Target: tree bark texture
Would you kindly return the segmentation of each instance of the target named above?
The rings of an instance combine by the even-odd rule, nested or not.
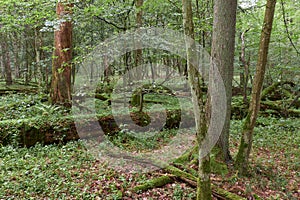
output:
[[[72,13],[71,12],[73,5],[68,3],[58,2],[57,4],[56,13],[60,22],[59,29],[55,30],[54,37],[54,46],[55,48],[53,56],[52,73],[51,92],[50,94],[53,105],[54,104],[62,105],[66,107],[71,107],[71,70],[72,66],[71,62],[72,56],[72,23],[70,18]]]
[[[136,0],[136,8],[137,12],[136,17],[136,28],[141,28],[143,24],[142,20],[143,16],[142,5],[143,7],[143,0]],[[137,41],[137,48],[135,52],[135,67],[137,67],[141,65],[142,63],[142,56],[143,54],[141,42]],[[137,78],[141,78],[142,76],[143,75],[139,73],[139,70],[136,70],[136,74],[135,74]]]
[[[242,131],[241,143],[239,149],[236,160],[236,166],[240,174],[246,174],[248,169],[249,158],[251,150],[253,139],[253,132],[260,108],[261,92],[262,90],[265,73],[268,55],[268,52],[271,35],[273,21],[274,15],[275,10],[276,0],[267,0],[266,8],[261,36],[257,63],[255,76],[254,78],[251,96],[251,100],[249,108],[248,114],[245,120]]]
[[[210,155],[202,156],[202,150],[201,146],[207,135],[207,124],[205,112],[204,96],[201,87],[201,78],[197,70],[199,66],[193,66],[194,62],[192,61],[197,57],[195,49],[195,41],[190,39],[186,38],[187,64],[188,74],[188,78],[191,89],[194,112],[195,118],[196,127],[197,141],[199,145],[199,164],[198,168],[197,191],[197,200],[207,200],[212,199],[212,195],[210,179]],[[194,39],[194,29],[192,11],[192,5],[191,0],[182,0],[183,12],[183,22],[184,32],[187,37]]]
[[[4,40],[3,40],[1,45],[2,51],[3,64],[4,64],[5,79],[6,85],[12,85],[12,76],[11,67],[10,52],[8,48],[7,40],[5,40],[5,36],[4,35]]]
[[[223,80],[226,92],[226,100],[227,107],[226,114],[226,118],[223,129],[217,144],[222,149],[224,161],[228,161],[232,160],[229,150],[229,137],[230,123],[231,111],[232,89],[233,72],[235,43],[236,12],[237,6],[237,0],[215,0],[214,5],[214,18],[213,27],[212,46],[211,55],[212,63],[217,66]]]

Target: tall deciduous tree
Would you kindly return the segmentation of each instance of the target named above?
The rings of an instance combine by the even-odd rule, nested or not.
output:
[[[10,53],[7,42],[9,40],[4,40],[8,38],[3,34],[0,35],[5,39],[1,42],[2,56],[3,61],[2,62],[4,66],[5,78],[6,85],[12,85],[12,79],[11,66]]]
[[[226,94],[226,100],[227,104],[226,117],[225,123],[220,137],[218,141],[218,145],[222,150],[225,161],[229,161],[232,160],[229,150],[229,138],[230,122],[231,110],[232,90],[233,70],[235,43],[235,34],[236,18],[237,0],[214,0],[214,17],[213,26],[212,47],[211,52],[212,62],[216,65],[219,70],[225,86]]]
[[[193,40],[186,39],[187,63],[188,73],[188,77],[189,83],[191,88],[194,111],[196,127],[197,141],[199,145],[199,164],[198,169],[197,192],[197,200],[208,200],[212,198],[211,186],[210,179],[210,156],[209,154],[203,157],[202,156],[202,150],[201,146],[203,142],[207,136],[207,122],[205,112],[205,108],[204,97],[203,92],[201,88],[201,78],[198,73],[197,68],[199,66],[193,66],[194,62],[192,62],[197,56],[195,50],[195,41]],[[193,39],[194,39],[194,30],[192,9],[192,5],[191,0],[182,0],[183,14],[183,23],[184,31],[185,35]]]
[[[241,142],[237,156],[236,161],[236,166],[241,174],[247,173],[248,167],[249,157],[251,150],[253,139],[253,132],[258,114],[260,107],[261,93],[265,74],[268,55],[268,52],[271,34],[274,15],[275,10],[276,0],[267,0],[266,9],[264,19],[263,26],[261,34],[259,50],[255,76],[254,78],[251,96],[251,100],[249,108],[248,114],[244,123],[242,133]]]
[[[69,107],[71,106],[71,70],[72,48],[72,24],[71,19],[72,9],[73,5],[67,1],[59,1],[57,4],[56,11],[58,18],[58,22],[60,22],[59,26],[57,30],[55,30],[54,37],[54,46],[55,48],[53,57],[52,72],[51,92],[50,93],[51,99],[53,104],[57,104]]]
[[[143,4],[143,0],[135,0],[136,8],[137,12],[136,17],[136,28],[141,28],[143,24],[142,20],[143,16],[142,8]],[[137,41],[137,50],[135,52],[135,67],[137,67],[142,64],[143,53],[140,41]],[[136,77],[137,77],[141,78],[142,74],[139,73],[137,69],[136,73]]]

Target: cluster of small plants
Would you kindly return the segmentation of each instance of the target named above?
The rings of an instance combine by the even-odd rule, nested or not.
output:
[[[33,94],[29,95],[25,94],[13,94],[9,95],[0,97],[0,111],[1,109],[0,118],[0,144],[4,145],[9,144],[18,145],[24,126],[24,125],[38,129],[51,126],[55,129],[59,128],[63,128],[61,124],[61,119],[67,115],[68,111],[64,108],[58,106],[52,105],[47,102],[47,95],[43,94]]]

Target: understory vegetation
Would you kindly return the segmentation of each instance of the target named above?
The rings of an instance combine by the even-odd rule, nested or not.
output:
[[[157,199],[236,200],[245,199],[300,200],[300,53],[300,0],[294,0],[159,0],[155,1],[137,0],[59,0],[1,0],[0,7],[0,200],[13,199],[113,199],[136,200]]]
[[[49,105],[45,102],[46,96],[42,94],[29,95],[19,94],[13,94],[6,96],[2,96],[0,108],[2,110],[0,132],[1,139],[0,158],[0,199],[6,199],[55,198],[78,199],[88,199],[92,198],[105,199],[136,199],[145,197],[149,198],[184,199],[195,199],[196,191],[192,185],[178,180],[160,187],[143,192],[133,192],[133,188],[165,173],[163,170],[157,170],[152,173],[127,173],[111,168],[106,162],[101,162],[86,149],[83,141],[79,140],[64,144],[62,140],[56,144],[48,145],[37,144],[28,148],[19,145],[19,136],[22,132],[22,124],[26,123],[31,126],[42,130],[53,126],[62,131],[65,127],[67,117],[64,110],[60,107]],[[249,177],[238,177],[237,171],[230,164],[228,170],[225,165],[212,155],[212,183],[223,189],[247,198],[292,199],[299,199],[300,165],[300,156],[299,152],[300,136],[299,118],[284,118],[270,115],[259,117],[255,131],[250,173]],[[168,142],[177,133],[176,129],[166,129],[157,134],[152,140],[138,139],[127,134],[118,134],[108,138],[117,146],[131,150],[149,150],[158,148],[163,144]],[[230,150],[234,156],[237,152],[240,139],[240,131],[243,121],[239,119],[232,119],[231,126]],[[186,168],[196,170],[198,166],[192,163]],[[238,97],[234,102],[239,103]],[[235,118],[241,113],[237,112]],[[8,145],[4,145],[5,140]]]
[[[1,146],[0,151],[0,199],[40,199],[44,198],[86,199],[94,198],[103,199],[136,199],[146,197],[150,199],[162,198],[171,199],[195,199],[195,188],[179,181],[141,193],[135,193],[130,190],[135,186],[144,183],[149,179],[165,173],[161,169],[150,174],[139,174],[119,172],[100,162],[87,151],[81,141],[73,141],[65,145],[57,144],[43,146],[39,144],[29,148],[16,148],[12,146]],[[249,177],[238,177],[237,173],[233,168],[225,169],[216,159],[212,163],[212,183],[227,190],[248,198],[252,197],[266,199],[299,199],[300,165],[300,156],[299,152],[300,136],[299,119],[283,119],[272,117],[261,117],[258,121],[258,125],[255,131],[251,171]],[[235,155],[238,146],[241,121],[232,120],[231,150]],[[135,146],[133,140],[131,146]],[[189,166],[192,168],[197,166]]]

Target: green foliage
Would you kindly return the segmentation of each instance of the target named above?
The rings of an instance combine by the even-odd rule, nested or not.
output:
[[[110,136],[108,139],[115,145],[122,149],[124,149],[128,151],[149,151],[157,149],[159,149],[162,145],[167,144],[171,141],[172,137],[178,134],[178,130],[173,129],[171,130],[164,130],[157,133],[151,132],[136,133],[136,132],[132,133],[129,131],[128,133],[126,129],[123,129],[120,133],[114,136]],[[138,136],[140,137],[135,137]]]
[[[33,1],[17,0],[2,0],[0,6],[1,14],[0,21],[2,25],[1,31],[9,31],[22,30],[28,25],[35,27],[39,27],[43,26],[46,20],[51,20],[55,19],[55,15],[52,8],[55,8],[56,1],[37,0]]]
[[[16,149],[11,146],[1,147],[0,150],[0,198],[9,199],[26,199],[48,197],[55,199],[65,197],[90,198],[94,195],[84,190],[86,187],[86,182],[89,182],[94,174],[90,174],[90,176],[86,176],[86,174],[79,174],[75,171],[78,169],[89,167],[92,160],[93,161],[92,157],[84,152],[80,143],[70,143],[64,146],[45,146],[37,145],[34,147],[29,149],[23,148]],[[77,182],[78,179],[82,179],[83,181]]]
[[[0,144],[8,144],[19,145],[21,135],[24,134],[24,126],[26,130],[31,127],[40,131],[40,132],[44,131],[48,129],[54,129],[52,131],[63,132],[69,129],[69,124],[70,119],[65,118],[68,113],[66,109],[61,107],[50,105],[44,102],[47,97],[43,94],[32,95],[20,94],[12,94],[14,95],[1,96],[0,107],[1,112],[0,115]]]
[[[298,6],[299,6],[299,1],[291,0],[284,0],[284,5],[282,8],[281,1],[278,1],[276,8],[274,19],[269,52],[268,69],[266,73],[265,85],[270,85],[274,82],[281,81],[292,81],[297,84],[299,84],[299,73],[300,73],[298,65],[299,61],[299,56],[297,52],[299,49],[299,42],[300,30],[297,25],[300,21]],[[259,40],[264,12],[264,7],[265,1],[259,0],[257,3],[249,7],[241,7],[238,11],[237,28],[236,57],[235,61],[236,65],[240,66],[242,65],[239,59],[241,51],[241,41],[240,37],[242,32],[248,30],[245,34],[245,56],[246,62],[249,58],[250,64],[249,69],[252,76],[255,72],[255,68],[257,59]],[[291,41],[288,37],[289,35],[297,49],[297,50],[291,45]],[[235,67],[236,73],[240,72],[239,67]],[[284,20],[283,9],[284,8],[285,18]]]
[[[300,133],[299,118],[292,118],[284,119],[272,117],[259,117],[257,121],[257,125],[254,130],[253,147],[253,158],[251,162],[250,177],[246,179],[248,187],[253,189],[254,185],[264,191],[269,190],[276,191],[272,193],[278,196],[270,194],[268,197],[271,199],[297,199],[293,195],[293,190],[297,190],[298,187],[296,183],[300,176],[300,174],[297,172],[300,166],[300,153],[299,155]],[[231,124],[232,135],[230,144],[232,149],[236,149],[240,140],[240,128],[244,122],[237,120],[233,120]],[[233,175],[228,180],[235,184],[239,181],[239,177]]]

